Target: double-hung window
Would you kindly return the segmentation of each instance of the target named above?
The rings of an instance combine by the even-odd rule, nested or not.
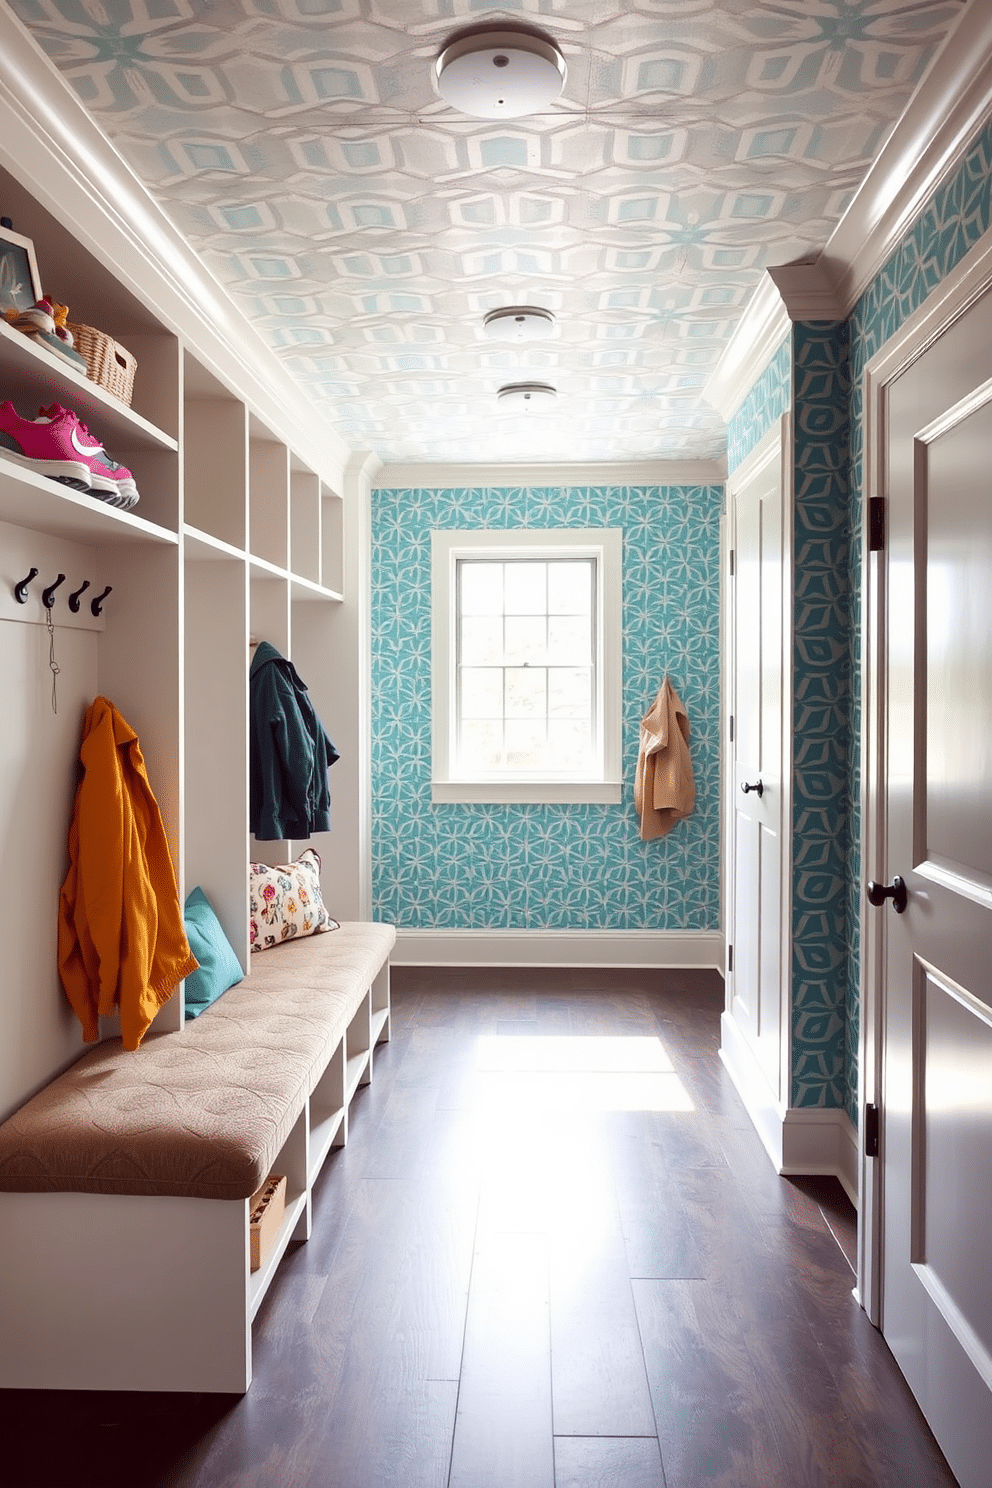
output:
[[[617,529],[439,532],[432,533],[432,792],[434,801],[619,801],[621,768],[621,531]]]

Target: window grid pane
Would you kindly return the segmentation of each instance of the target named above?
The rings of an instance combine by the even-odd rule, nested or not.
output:
[[[459,559],[456,566],[456,708],[455,747],[459,768],[471,774],[527,775],[579,772],[588,766],[596,742],[595,612],[596,561],[590,558],[556,560],[511,559],[500,562]]]

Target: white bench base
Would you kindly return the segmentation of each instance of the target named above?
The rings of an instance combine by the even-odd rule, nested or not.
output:
[[[362,1000],[272,1167],[287,1176],[286,1211],[279,1235],[258,1271],[250,1271],[248,1200],[62,1192],[0,1193],[0,1388],[245,1393],[252,1380],[251,1324],[289,1243],[310,1238],[312,1187],[329,1152],[347,1141],[349,1106],[357,1090],[372,1079],[374,1047],[390,1038],[389,967],[388,959]]]

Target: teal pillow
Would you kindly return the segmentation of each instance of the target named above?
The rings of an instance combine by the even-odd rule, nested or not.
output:
[[[200,967],[186,978],[184,994],[186,1018],[195,1018],[231,987],[243,979],[244,974],[238,960],[206,895],[200,887],[195,887],[186,899],[184,910],[184,924],[191,949]]]

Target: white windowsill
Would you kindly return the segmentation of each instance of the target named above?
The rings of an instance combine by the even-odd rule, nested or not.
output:
[[[569,804],[574,803],[619,804],[622,796],[622,781],[499,781],[477,782],[432,781],[431,794],[433,803],[493,803],[497,804],[530,803]]]

